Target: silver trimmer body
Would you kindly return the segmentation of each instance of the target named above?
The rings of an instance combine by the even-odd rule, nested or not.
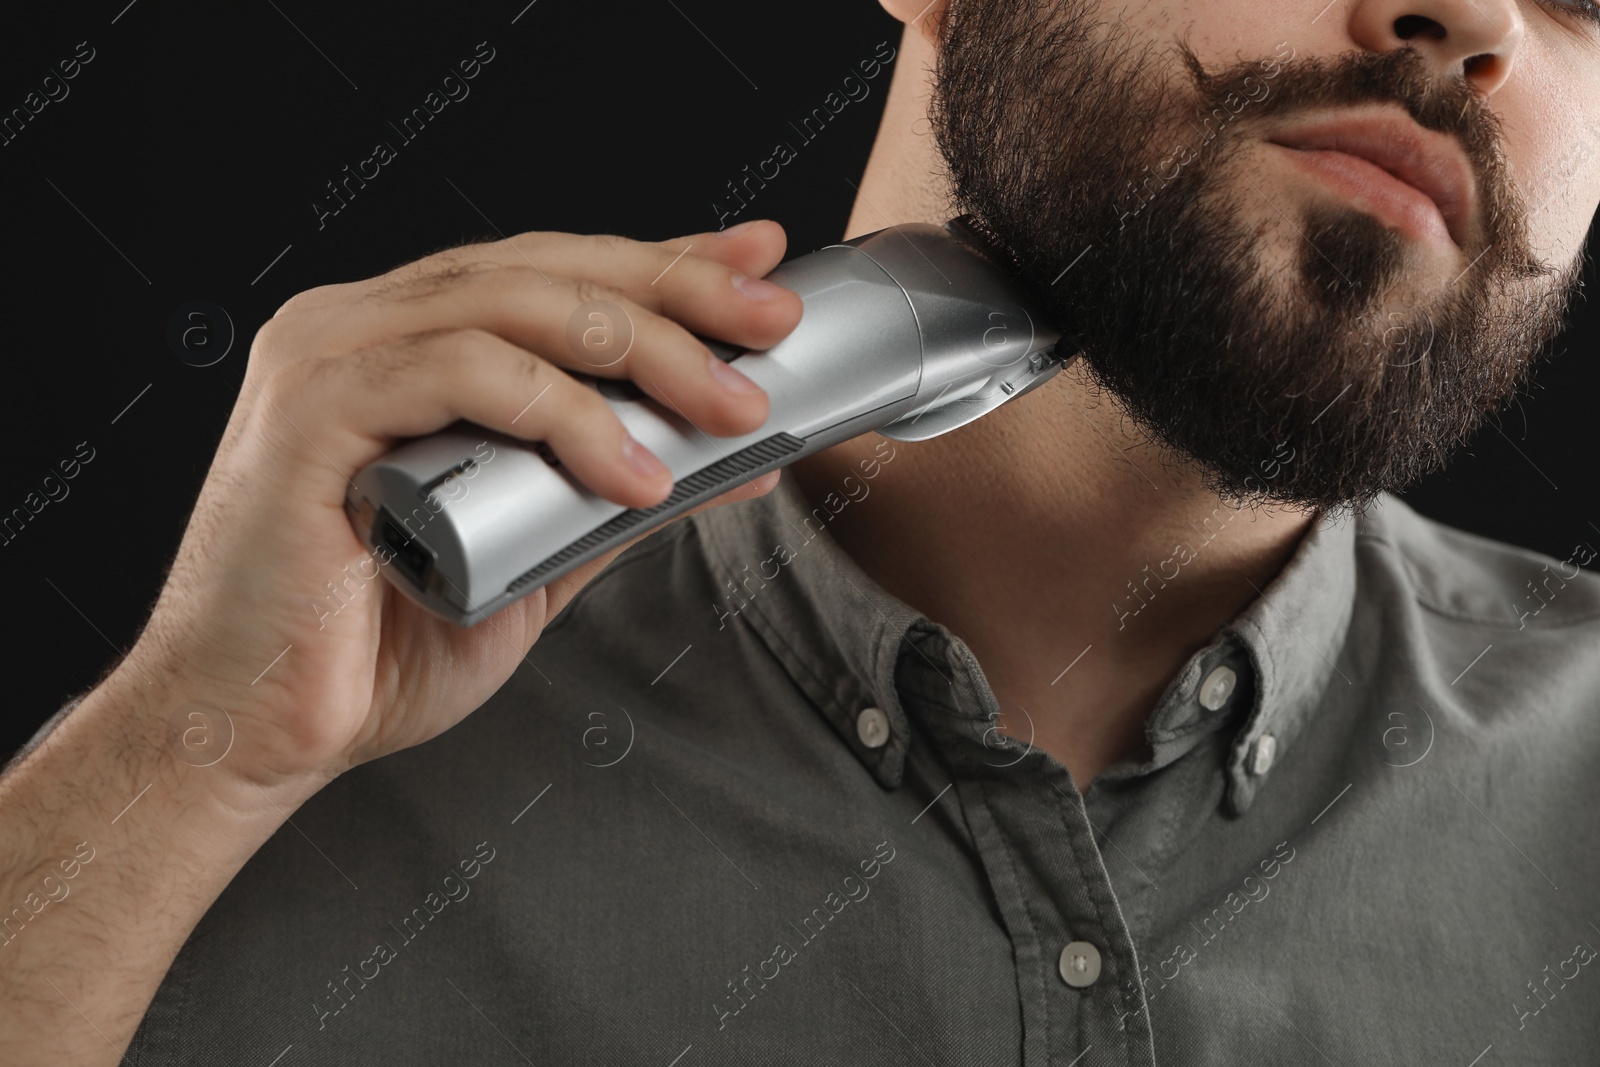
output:
[[[767,278],[799,294],[804,308],[800,324],[779,343],[764,351],[744,351],[708,339],[709,346],[769,393],[770,415],[759,429],[738,437],[711,437],[628,381],[575,375],[598,389],[629,431],[668,466],[676,484],[670,496],[654,507],[635,509],[609,501],[578,482],[545,447],[464,422],[397,447],[356,474],[344,503],[354,528],[398,588],[432,613],[463,626],[475,624],[568,571],[716,495],[834,444],[873,431],[900,441],[922,441],[965,425],[1048,380],[1071,358],[1055,353],[1060,335],[959,218],[944,225],[904,224],[821,249],[777,266]]]

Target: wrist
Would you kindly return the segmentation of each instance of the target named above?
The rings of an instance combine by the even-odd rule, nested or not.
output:
[[[249,758],[253,746],[250,735],[266,715],[235,687],[216,685],[202,672],[192,672],[143,653],[137,647],[100,685],[81,698],[62,728],[72,727],[69,740],[86,766],[122,768],[125,787],[148,791],[139,802],[158,800],[157,806],[224,824],[268,825],[259,840],[264,840],[284,819],[331,780],[331,776],[313,771],[279,774],[262,772]]]
[[[169,739],[170,710],[188,697],[177,684],[125,662],[34,743],[0,780],[0,888],[4,901],[23,905],[0,938],[7,962],[0,975],[0,1061],[43,1062],[49,1048],[63,1061],[86,1062],[104,1043],[123,1048],[179,949],[195,925],[253,854],[315,788],[298,778],[258,788],[217,772],[221,763],[198,767],[175,752]],[[52,996],[43,979],[53,976],[72,996],[71,1002]],[[99,1022],[92,1033],[82,1033],[75,1012]]]
[[[295,725],[306,719],[299,683],[284,678],[283,665],[275,671],[261,671],[273,654],[264,651],[243,669],[231,649],[212,649],[199,635],[158,637],[147,631],[115,672],[116,689],[140,710],[143,727],[177,767],[205,773],[185,774],[213,790],[220,801],[258,807],[263,791],[280,804],[289,799],[297,806],[349,767],[337,757],[337,746],[312,745]]]

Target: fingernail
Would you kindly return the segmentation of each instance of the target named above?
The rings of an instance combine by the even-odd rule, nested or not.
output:
[[[641,475],[655,481],[668,469],[661,461],[630,434],[624,434],[623,449],[625,457],[632,468]]]
[[[767,301],[777,298],[787,291],[784,288],[764,280],[750,277],[736,272],[733,276],[733,285],[747,298],[758,301]]]
[[[758,219],[748,221],[717,231],[717,236],[724,238],[735,238],[740,236],[762,221]]]
[[[760,391],[760,387],[748,377],[738,370],[732,367],[714,355],[708,353],[710,373],[721,387],[732,393],[745,394]]]

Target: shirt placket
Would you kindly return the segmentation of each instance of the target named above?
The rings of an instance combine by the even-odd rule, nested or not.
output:
[[[932,677],[933,670],[918,671],[917,704],[925,709],[925,723],[952,773],[964,816],[1012,942],[1023,1025],[1023,1064],[1028,1067],[1126,1064],[1132,1067],[1155,1064],[1134,943],[1115,895],[1081,796],[1063,766],[1023,742],[992,729],[998,708],[969,651],[955,642],[941,658],[948,681]]]

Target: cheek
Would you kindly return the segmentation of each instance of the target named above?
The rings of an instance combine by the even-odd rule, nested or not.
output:
[[[1552,41],[1547,34],[1529,33],[1510,80],[1491,100],[1501,119],[1504,143],[1516,184],[1528,201],[1530,238],[1536,252],[1560,266],[1572,260],[1582,246],[1600,198],[1600,102],[1600,84],[1592,52],[1569,41]]]
[[[1264,8],[1260,0],[1144,0],[1142,4],[1125,6],[1120,3],[1103,2],[1100,9],[1105,18],[1115,19],[1120,15],[1161,46],[1170,49],[1185,35],[1198,58],[1209,68],[1223,67],[1241,60],[1253,61],[1273,56],[1281,42],[1288,42],[1300,55],[1323,50],[1334,52],[1351,46],[1347,40],[1333,42],[1325,25],[1310,25],[1310,20],[1327,0],[1276,0],[1271,17],[1263,17]],[[1169,62],[1176,57],[1169,52],[1161,61]]]

